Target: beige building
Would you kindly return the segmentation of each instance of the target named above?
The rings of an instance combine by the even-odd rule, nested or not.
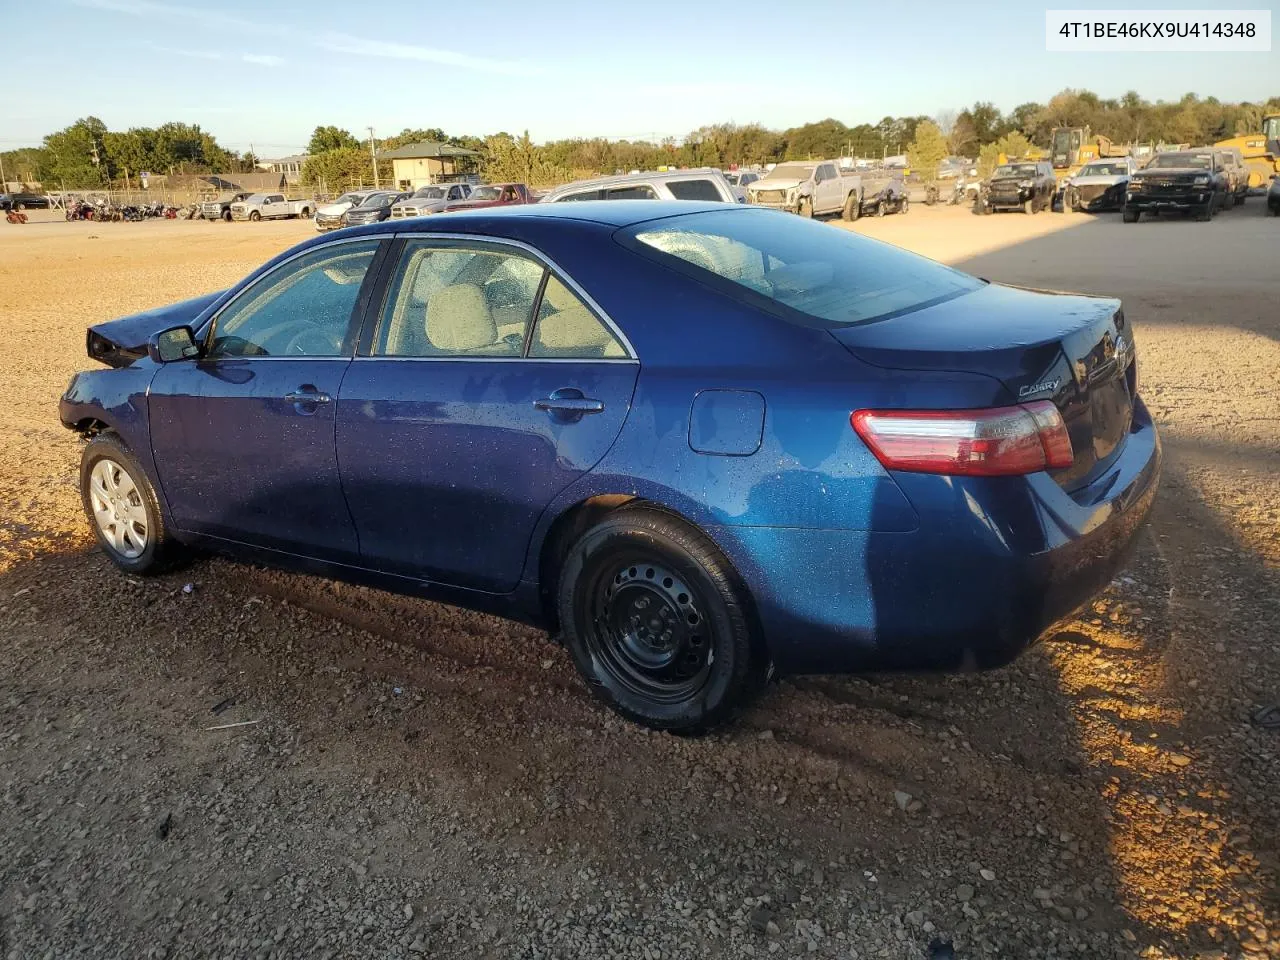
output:
[[[461,175],[474,171],[479,153],[449,144],[434,142],[420,142],[379,153],[378,158],[380,167],[383,161],[391,160],[393,181],[400,190],[413,190],[426,185],[456,178]]]

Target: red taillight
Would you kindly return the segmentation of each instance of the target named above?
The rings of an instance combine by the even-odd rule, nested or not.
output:
[[[925,411],[861,410],[850,415],[853,428],[886,468],[906,471],[975,476],[1015,475],[1071,466],[1074,460],[1070,438],[1057,407],[1046,400],[1008,407],[973,410]]]

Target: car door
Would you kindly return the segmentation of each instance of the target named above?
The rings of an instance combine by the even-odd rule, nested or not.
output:
[[[507,592],[517,585],[535,524],[550,501],[602,458],[616,438],[628,411],[639,367],[627,342],[573,283],[526,247],[490,240],[411,236],[398,245],[376,324],[370,324],[338,399],[337,448],[343,486],[354,517],[365,565],[385,572],[491,592]]]
[[[301,555],[354,563],[359,555],[354,526],[342,494],[334,443],[336,400],[354,349],[359,300],[380,241],[360,239],[329,242],[288,259],[252,283],[218,312],[203,334],[204,355],[200,359],[162,364],[152,382],[148,399],[152,444],[161,486],[177,528]]]

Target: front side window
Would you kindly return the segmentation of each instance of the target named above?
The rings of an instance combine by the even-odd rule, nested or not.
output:
[[[707,179],[691,179],[687,180],[669,181],[668,187],[674,197],[679,200],[718,201],[723,199],[714,182]]]
[[[499,247],[411,239],[405,246],[386,299],[374,348],[375,355],[398,357],[521,357],[535,305],[546,272],[541,263],[523,254]]]
[[[359,292],[380,241],[373,240],[325,245],[310,251],[256,281],[216,317],[206,344],[208,357],[340,357],[350,353],[351,320]]]
[[[800,324],[826,328],[864,323],[928,306],[980,288],[982,281],[907,251],[803,218],[777,216],[773,212],[735,206],[729,210],[689,214],[639,224],[617,234],[619,241],[638,253],[679,268],[723,292]]]

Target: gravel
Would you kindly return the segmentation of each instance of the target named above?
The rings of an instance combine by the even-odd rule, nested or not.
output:
[[[947,207],[856,226],[998,280],[1119,294],[1136,324],[1145,393],[1162,425],[1167,457],[1162,493],[1131,567],[1096,601],[1005,671],[957,676],[784,679],[735,726],[697,740],[651,734],[602,712],[581,687],[564,652],[535,630],[450,608],[210,558],[155,581],[124,577],[90,548],[75,490],[76,442],[56,425],[55,399],[82,359],[86,323],[222,286],[308,232],[301,224],[33,224],[0,234],[1,328],[8,346],[0,568],[0,958],[280,957],[675,958],[727,957],[926,958],[935,939],[965,958],[1280,957],[1280,737],[1249,722],[1253,710],[1280,697],[1280,424],[1275,417],[1280,321],[1274,309],[1274,237],[1255,203],[1205,224],[1157,221],[1137,228],[1090,217],[974,217]]]

